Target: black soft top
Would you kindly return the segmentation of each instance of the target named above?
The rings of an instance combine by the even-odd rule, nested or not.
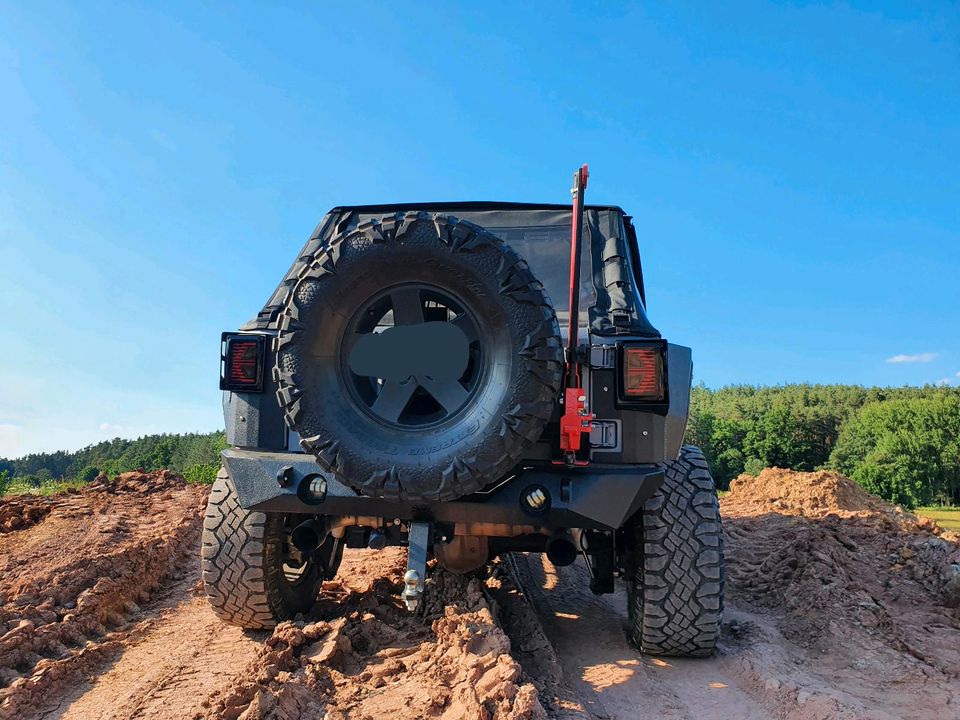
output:
[[[502,210],[506,211],[531,210],[565,211],[569,213],[571,209],[570,205],[539,203],[529,203],[490,201],[443,201],[441,202],[427,202],[357,205],[335,207],[330,212],[390,213],[401,211],[424,211],[446,212],[463,209],[468,210]],[[587,204],[585,210],[602,210],[625,214],[620,206],[610,205],[593,205]]]
[[[260,313],[241,328],[246,330],[270,328],[294,286],[316,252],[335,234],[349,232],[365,221],[387,215],[412,211],[423,211],[446,214],[474,223],[495,233],[505,228],[542,227],[570,227],[571,205],[478,201],[453,202],[372,204],[334,207],[325,215]],[[635,276],[639,271],[639,258],[634,258],[624,212],[620,207],[608,205],[587,205],[585,209],[585,231],[584,262],[589,262],[597,299],[588,310],[590,332],[601,335],[626,334],[660,338],[659,332],[649,323],[639,289],[641,280]]]

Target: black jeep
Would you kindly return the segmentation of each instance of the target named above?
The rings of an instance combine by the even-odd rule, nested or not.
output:
[[[505,551],[544,552],[555,565],[571,564],[582,554],[596,593],[612,592],[617,576],[628,585],[630,637],[646,653],[707,656],[718,638],[723,604],[723,541],[715,486],[700,450],[682,445],[689,403],[691,356],[689,348],[666,342],[648,320],[636,230],[620,207],[474,202],[336,207],[325,216],[262,311],[238,331],[223,334],[221,371],[228,449],[209,501],[203,533],[203,575],[210,604],[223,619],[247,628],[267,628],[312,606],[322,581],[335,576],[344,548],[408,547],[409,565],[403,597],[412,610],[422,603],[428,556],[455,572],[471,572]]]

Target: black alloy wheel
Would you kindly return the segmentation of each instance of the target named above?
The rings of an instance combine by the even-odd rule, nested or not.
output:
[[[359,309],[351,322],[341,351],[342,367],[347,375],[347,383],[360,407],[379,421],[393,427],[410,430],[427,429],[452,419],[464,410],[476,394],[483,376],[485,355],[477,320],[461,301],[438,287],[422,284],[403,284],[389,289],[377,295]],[[433,377],[424,374],[410,375],[402,379],[387,379],[357,374],[350,369],[349,355],[358,338],[365,335],[386,333],[399,326],[411,326],[437,322],[448,323],[463,333],[469,348],[468,362],[461,376],[453,378]]]

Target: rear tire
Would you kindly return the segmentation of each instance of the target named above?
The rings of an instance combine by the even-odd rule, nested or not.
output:
[[[311,608],[317,597],[325,572],[323,564],[311,560],[306,561],[298,577],[291,578],[283,566],[290,560],[287,553],[289,526],[285,515],[244,510],[239,504],[233,483],[225,469],[221,469],[209,495],[202,537],[202,573],[207,597],[215,613],[224,620],[247,629],[271,629],[279,622]]]
[[[634,529],[634,549],[631,576],[628,580],[628,618],[630,639],[642,652],[655,655],[702,657],[712,655],[719,637],[723,608],[724,570],[723,538],[716,489],[706,461],[699,448],[684,445],[678,459],[665,465],[665,480],[659,491],[646,502],[641,514],[642,520]]]

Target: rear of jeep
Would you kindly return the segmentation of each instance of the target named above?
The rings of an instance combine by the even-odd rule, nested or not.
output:
[[[556,565],[587,562],[594,593],[613,592],[616,577],[627,583],[630,638],[646,653],[701,656],[711,654],[720,630],[723,587],[722,534],[714,484],[700,450],[682,445],[691,383],[691,350],[665,341],[648,321],[639,252],[631,220],[617,207],[589,206],[582,210],[583,242],[577,287],[571,294],[571,208],[562,206],[502,203],[437,203],[336,208],[326,215],[261,313],[237,332],[223,333],[221,375],[228,444],[223,468],[211,492],[204,529],[203,572],[208,598],[220,617],[246,628],[266,628],[311,608],[323,580],[334,577],[344,548],[408,547],[409,565],[403,597],[412,610],[422,604],[428,557],[455,573],[476,571],[504,552],[543,552]],[[564,444],[561,428],[572,415],[569,399],[581,401],[574,445]]]

